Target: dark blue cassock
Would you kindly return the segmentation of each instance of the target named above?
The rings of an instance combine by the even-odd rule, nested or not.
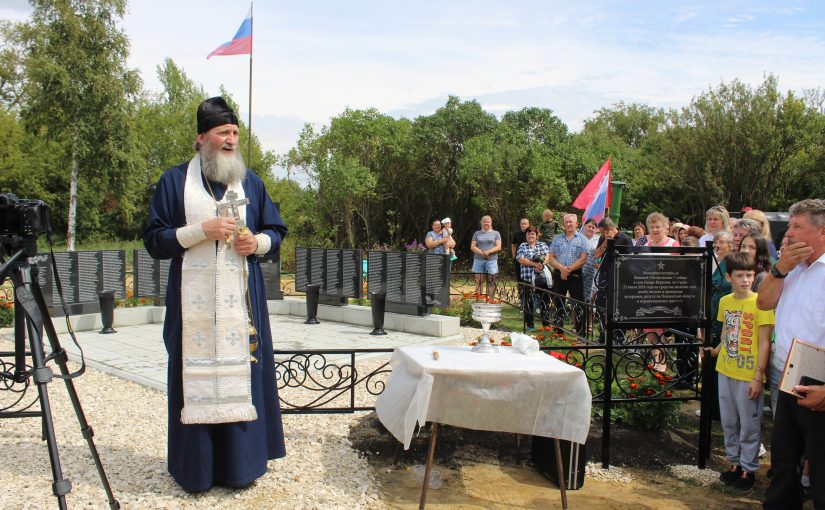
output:
[[[256,329],[259,333],[259,345],[254,355],[258,362],[251,363],[252,399],[258,415],[257,421],[222,424],[181,424],[180,417],[183,405],[181,335],[181,267],[184,250],[178,242],[175,233],[176,229],[185,225],[183,192],[188,162],[169,170],[161,176],[152,200],[148,223],[144,233],[144,245],[153,258],[172,259],[166,297],[166,312],[163,336],[169,358],[168,369],[168,470],[173,477],[185,490],[204,491],[215,485],[238,487],[249,484],[266,472],[268,460],[285,456],[284,440],[279,403],[275,384],[273,348],[262,274],[256,256],[249,256],[249,286]],[[260,178],[248,169],[242,186],[250,202],[246,207],[246,223],[253,233],[266,233],[271,239],[271,251],[277,250],[288,230],[270,199]],[[209,182],[218,201],[226,193],[224,184]]]

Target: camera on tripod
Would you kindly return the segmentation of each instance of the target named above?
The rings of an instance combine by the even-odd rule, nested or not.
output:
[[[41,200],[33,199],[19,199],[14,193],[0,193],[0,235],[17,235],[26,236],[35,235],[50,230],[50,221],[48,205]]]
[[[35,199],[19,199],[14,193],[0,193],[0,245],[6,252],[11,253],[18,249],[25,248],[28,256],[36,256],[36,236],[42,232],[51,233],[50,217],[48,205],[44,201]]]

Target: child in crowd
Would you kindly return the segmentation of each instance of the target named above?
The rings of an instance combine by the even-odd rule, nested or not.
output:
[[[759,468],[758,456],[760,444],[761,422],[763,406],[763,385],[770,354],[770,340],[774,316],[773,311],[759,310],[756,305],[757,295],[751,289],[755,274],[755,263],[753,257],[746,253],[731,253],[725,258],[726,278],[731,284],[733,293],[720,298],[718,319],[723,325],[720,344],[716,348],[706,347],[713,357],[718,357],[716,368],[718,373],[719,401],[727,460],[732,464],[730,469],[721,473],[720,481],[742,492],[749,492],[754,484],[756,472]]]
[[[451,226],[451,218],[446,217],[441,221],[442,227],[445,231],[450,237],[453,235],[453,229]],[[456,253],[453,245],[452,247],[445,247],[445,253],[450,256],[450,260],[452,261],[457,259]]]
[[[542,216],[543,220],[538,229],[540,234],[539,237],[541,241],[545,242],[549,245],[552,241],[554,237],[558,232],[559,228],[559,223],[555,220],[553,211],[549,209],[545,209]]]

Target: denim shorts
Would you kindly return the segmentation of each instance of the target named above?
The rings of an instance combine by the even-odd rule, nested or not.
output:
[[[485,260],[473,259],[472,273],[484,273],[493,275],[498,273],[498,268],[497,259],[493,259]]]

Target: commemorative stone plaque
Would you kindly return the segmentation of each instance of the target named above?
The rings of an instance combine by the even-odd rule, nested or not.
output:
[[[140,297],[155,296],[159,295],[160,279],[160,275],[159,268],[155,261],[146,250],[134,250],[133,254],[134,272],[134,297]]]
[[[368,263],[367,280],[369,293],[386,293],[386,280],[385,276],[386,272],[385,265],[385,256],[386,252],[376,251],[369,251],[367,257]]]
[[[362,297],[362,286],[361,282],[362,274],[362,257],[361,250],[346,249],[342,251],[342,286],[341,288],[343,295],[358,298]]]
[[[704,304],[706,280],[705,275],[707,261],[705,257],[688,255],[678,256],[645,254],[647,255],[617,255],[614,263],[612,297],[613,318],[616,323],[657,323],[702,321],[706,319]]]
[[[383,251],[369,251],[368,256],[368,273],[367,278],[370,292],[386,293],[386,311],[396,313],[422,316],[427,314],[432,306],[446,306],[449,302],[449,257],[445,255]]]
[[[102,275],[101,252],[91,251],[77,252],[77,276],[78,302],[93,302],[98,300],[98,293],[101,282],[100,280]]]
[[[449,291],[450,293],[449,281],[450,263],[448,255],[436,254],[426,254],[426,291],[425,298],[427,306],[436,306],[440,307],[449,305]]]
[[[325,277],[325,260],[326,250],[319,248],[311,248],[310,251],[309,264],[308,283],[320,285],[323,289],[323,285]]]
[[[341,284],[342,254],[341,250],[326,250],[326,277],[322,287],[322,293],[337,295],[340,294]]]
[[[403,261],[403,254],[399,252],[386,252],[386,265],[384,268],[385,274],[387,302],[404,303],[404,284]]]
[[[156,260],[156,271],[158,275],[158,279],[157,283],[158,291],[157,295],[162,298],[166,296],[169,272],[171,264],[171,259],[165,259],[163,260]]]
[[[404,303],[411,304],[421,304],[422,298],[422,267],[421,260],[423,255],[419,254],[407,253],[403,255],[405,260],[404,283]]]
[[[116,299],[122,299],[126,297],[125,287],[126,265],[125,251],[121,250],[103,250],[101,254],[101,292],[113,291]]]
[[[87,313],[99,312],[99,293],[103,291],[114,291],[117,298],[125,298],[125,252],[120,250],[60,252],[54,254],[64,302],[70,314]],[[50,253],[39,253],[34,257],[29,259],[30,264],[36,264],[39,284],[46,304],[52,316],[62,316],[64,312],[57,286],[57,282],[52,265]]]
[[[336,306],[346,305],[349,298],[360,298],[362,294],[361,281],[361,251],[356,249],[333,249],[296,247],[296,256],[295,290],[301,292],[305,292],[309,283],[320,285],[319,303]]]
[[[59,253],[54,253],[55,263],[60,281],[61,288],[66,302],[72,304],[77,302],[77,281],[76,277],[77,269],[77,261],[76,252],[61,252]],[[57,286],[55,282],[52,303],[54,305],[60,305],[60,297],[57,291]]]

